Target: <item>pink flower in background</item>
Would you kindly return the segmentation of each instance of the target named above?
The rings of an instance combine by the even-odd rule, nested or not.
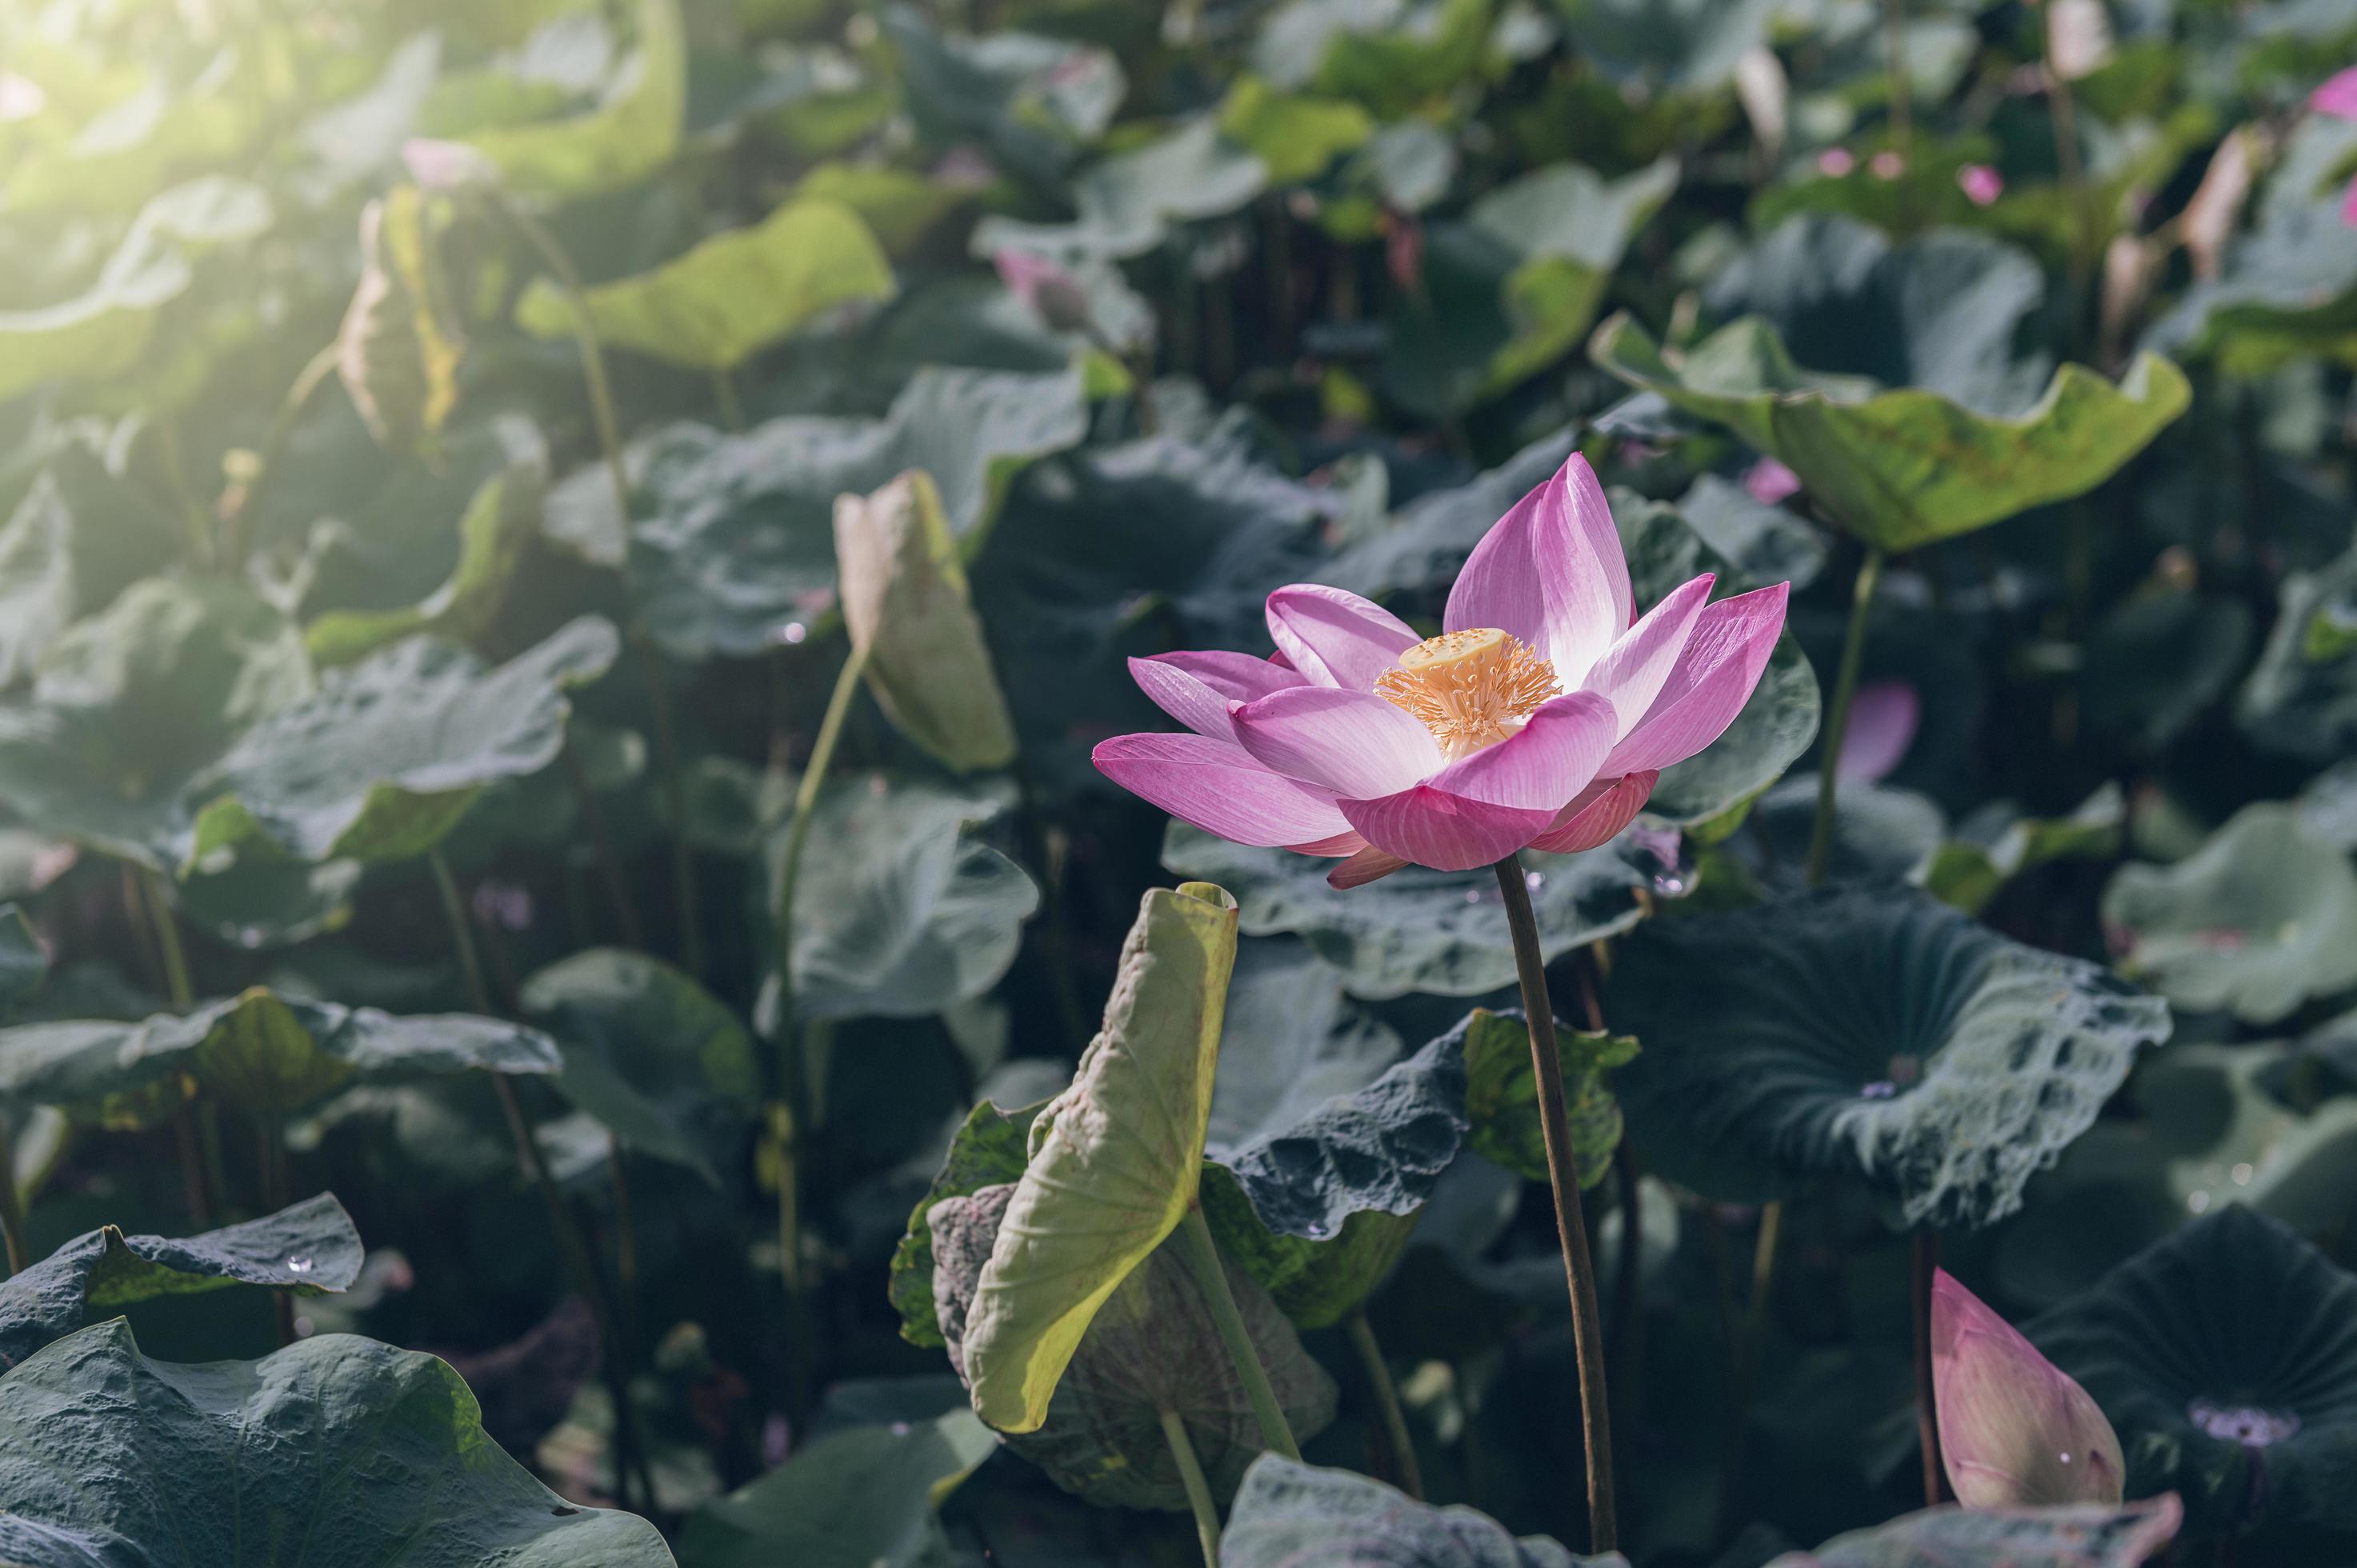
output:
[[[2357,120],[2357,67],[2351,67],[2337,73],[2318,88],[2310,97],[2309,105],[2315,112],[2338,119]],[[2352,180],[2346,191],[2342,209],[2343,222],[2357,227],[2357,180]]]
[[[1111,779],[1200,829],[1239,843],[1346,859],[1328,878],[1338,888],[1361,885],[1412,864],[1455,872],[1491,865],[1523,848],[1563,854],[1598,846],[1624,828],[1649,797],[1660,771],[1716,741],[1749,699],[1783,624],[1788,584],[1708,604],[1712,575],[1690,579],[1638,618],[1621,545],[1599,484],[1585,458],[1577,456],[1515,506],[1478,543],[1450,591],[1440,636],[1424,639],[1394,615],[1353,593],[1312,584],[1283,586],[1268,596],[1265,618],[1278,653],[1267,660],[1232,651],[1177,652],[1129,662],[1141,689],[1189,732],[1121,736],[1095,747],[1093,762]]]
[[[1873,783],[1887,776],[1902,760],[1915,735],[1920,720],[1920,699],[1915,689],[1903,681],[1884,681],[1862,686],[1855,693],[1837,766],[1838,779]]]
[[[1878,178],[1887,181],[1900,177],[1907,170],[1904,157],[1898,151],[1886,149],[1874,155],[1869,164],[1870,172]]]
[[[1816,157],[1816,166],[1821,174],[1830,177],[1841,177],[1852,172],[1856,166],[1856,159],[1848,150],[1836,146],[1824,149]]]
[[[1957,183],[1970,201],[1980,207],[1991,206],[2002,194],[2006,186],[2001,173],[1991,165],[1975,163],[1964,166],[1957,172]]]
[[[1798,492],[1801,487],[1797,475],[1787,466],[1772,458],[1761,458],[1746,472],[1743,482],[1747,493],[1755,500],[1766,505],[1773,505]]]
[[[1027,304],[1052,330],[1082,331],[1090,320],[1090,308],[1085,291],[1075,278],[1060,265],[1046,256],[1017,248],[996,251],[993,262],[1004,285]]]
[[[1934,1398],[1942,1457],[1951,1486],[1964,1507],[1984,1509],[2121,1502],[2125,1478],[2123,1455],[2113,1427],[2085,1391],[1943,1269],[1935,1273],[1930,1306]]]

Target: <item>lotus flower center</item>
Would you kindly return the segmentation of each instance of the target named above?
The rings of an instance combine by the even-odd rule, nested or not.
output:
[[[1508,739],[1545,702],[1559,693],[1559,683],[1552,665],[1517,639],[1497,628],[1469,628],[1426,639],[1402,652],[1395,667],[1376,681],[1375,693],[1425,724],[1450,761]]]

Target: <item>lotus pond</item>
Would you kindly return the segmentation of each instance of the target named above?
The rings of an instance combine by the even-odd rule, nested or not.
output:
[[[0,1552],[16,1568],[1122,1568],[2348,1564],[2357,1532],[2357,6],[2316,0],[14,0],[0,14]]]

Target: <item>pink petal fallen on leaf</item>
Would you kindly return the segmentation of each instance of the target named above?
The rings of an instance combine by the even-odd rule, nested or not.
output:
[[[2112,1426],[2084,1389],[2043,1357],[2029,1340],[1943,1270],[1935,1273],[1930,1310],[1935,1408],[1942,1455],[1952,1487],[1964,1506],[1976,1509],[2121,1502],[2125,1477],[2123,1455]]]

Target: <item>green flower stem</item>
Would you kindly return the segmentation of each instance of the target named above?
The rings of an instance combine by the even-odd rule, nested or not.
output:
[[[1533,1053],[1543,1136],[1571,1302],[1590,1524],[1589,1551],[1599,1555],[1617,1549],[1617,1523],[1603,1337],[1596,1285],[1567,1124],[1565,1089],[1536,921],[1519,854],[1511,854],[1494,866],[1504,903]]]
[[[607,818],[578,753],[569,736],[559,752],[581,817],[590,832],[600,872],[618,928],[627,947],[645,950],[643,928],[638,917]]]
[[[139,874],[140,885],[158,946],[169,998],[175,1009],[184,1013],[194,1005],[194,993],[190,972],[176,918],[159,872],[143,867]]]
[[[1732,1534],[1740,1523],[1741,1477],[1748,1454],[1748,1424],[1759,1362],[1771,1306],[1782,1214],[1782,1203],[1771,1200],[1761,1207],[1754,1253],[1749,1293],[1738,1326],[1734,1332],[1729,1371],[1728,1418],[1720,1480],[1717,1534],[1723,1539]]]
[[[495,1071],[489,1074],[518,1159],[542,1197],[551,1231],[596,1324],[615,1409],[617,1493],[627,1508],[627,1482],[634,1473],[647,1508],[652,1509],[655,1496],[629,1392],[629,1374],[612,1304],[602,1275],[547,1164],[508,1075]],[[486,1017],[495,1014],[461,891],[444,854],[436,848],[425,856],[438,891],[469,1006]]]
[[[618,417],[599,340],[587,311],[581,277],[563,246],[538,219],[516,203],[500,199],[499,209],[541,256],[557,280],[568,304],[567,317],[576,340],[597,438],[615,497],[618,518],[627,534],[630,520],[631,498]],[[673,881],[682,968],[700,978],[705,965],[693,848],[687,835],[684,775],[661,659],[636,626],[630,639],[645,665],[657,756],[670,815]],[[632,601],[627,568],[619,572],[627,601]]]
[[[1220,1521],[1207,1479],[1181,1420],[1176,1412],[1166,1408],[1159,1412],[1159,1422],[1179,1473],[1195,1521],[1206,1568],[1219,1568]]]
[[[0,1243],[5,1243],[5,1263],[9,1278],[23,1272],[27,1262],[24,1240],[24,1217],[20,1195],[15,1177],[15,1149],[13,1137],[5,1119],[0,1117]]]
[[[1418,1500],[1425,1499],[1420,1466],[1403,1408],[1385,1358],[1362,1306],[1354,1308],[1344,1320],[1345,1334],[1361,1362],[1372,1391],[1392,1455],[1394,1477],[1401,1489]]]
[[[1879,548],[1869,547],[1855,581],[1853,605],[1821,746],[1817,799],[1805,872],[1807,884],[1814,887],[1824,878],[1832,847],[1840,756],[1845,743],[1851,707],[1858,680],[1872,603],[1884,557]]]
[[[1925,1507],[1938,1506],[1946,1497],[1943,1463],[1937,1425],[1931,1334],[1931,1292],[1937,1266],[1938,1233],[1928,1228],[1916,1231],[1910,1243],[1910,1298],[1918,1423]]]
[[[1214,1326],[1236,1369],[1263,1434],[1265,1448],[1297,1462],[1301,1453],[1250,1336],[1231,1288],[1214,1240],[1198,1204],[1189,1204],[1179,1227],[1180,1254],[1195,1280],[1212,1317]]]
[[[1910,94],[1905,48],[1906,25],[1903,0],[1885,0],[1882,7],[1889,92],[1888,103],[1892,146],[1910,166],[1907,175],[1911,180],[1913,145]]]

